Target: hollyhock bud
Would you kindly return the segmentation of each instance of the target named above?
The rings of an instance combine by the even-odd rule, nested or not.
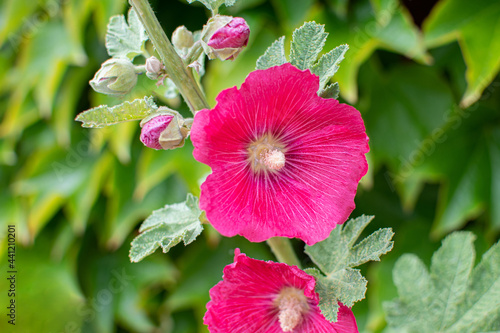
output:
[[[156,57],[152,56],[146,60],[145,69],[146,67],[146,76],[152,80],[157,80],[160,76],[164,74],[164,68],[165,68],[161,62],[156,58]]]
[[[202,45],[205,52],[210,59],[218,58],[222,60],[234,60],[237,56],[247,44],[250,32],[250,30],[247,24],[243,18],[217,15],[215,17],[211,18],[204,28],[202,38]]]
[[[178,49],[186,49],[192,47],[194,43],[194,40],[192,32],[188,30],[185,26],[180,26],[176,28],[176,29],[173,33],[172,38],[172,42],[174,46]]]
[[[128,60],[111,58],[102,64],[100,70],[96,73],[94,77],[90,82],[91,87],[97,92],[110,95],[124,95],[130,92],[135,86],[137,82],[137,76],[134,65]]]
[[[144,119],[141,123],[141,132],[140,139],[143,144],[150,148],[158,150],[163,149],[173,149],[181,147],[184,145],[185,138],[189,135],[189,119],[184,120],[182,116],[176,111],[161,107],[157,113]]]

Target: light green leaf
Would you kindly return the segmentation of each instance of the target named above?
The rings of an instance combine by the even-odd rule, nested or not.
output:
[[[283,64],[287,62],[285,54],[284,43],[285,38],[286,37],[282,36],[271,45],[261,57],[257,60],[256,69],[266,69],[274,66],[278,66]]]
[[[327,99],[329,98],[338,99],[339,93],[340,93],[339,86],[338,82],[333,83],[335,84],[331,84],[329,85],[325,88],[319,91],[319,93],[318,93],[320,97]]]
[[[219,8],[223,3],[227,6],[225,7],[233,6],[237,0],[187,0],[190,4],[196,1],[200,2],[207,7],[207,9],[211,10],[213,13],[217,13]]]
[[[317,282],[315,290],[320,296],[320,303],[319,305],[322,313],[326,319],[333,322],[337,321],[337,314],[339,307],[339,302],[351,308],[353,304],[364,297],[366,290],[367,281],[357,269],[347,268],[335,272],[326,278],[317,269],[306,269],[306,273],[314,276]]]
[[[104,105],[99,106],[83,112],[78,115],[75,120],[83,122],[82,127],[99,128],[120,123],[129,121],[140,120],[157,110],[157,107],[152,97],[146,97],[143,99],[137,99],[131,102],[125,101],[124,103],[111,107]]]
[[[110,56],[120,58],[119,57],[132,59],[136,56],[143,53],[144,44],[148,38],[146,32],[135,11],[131,8],[128,14],[128,25],[124,15],[118,15],[111,17],[108,25],[108,29],[106,37],[106,47]]]
[[[320,77],[320,89],[323,89],[337,71],[339,67],[340,62],[344,59],[344,56],[348,49],[348,45],[340,45],[326,54],[321,57],[317,64],[312,67],[312,72]]]
[[[469,232],[455,232],[445,238],[441,247],[433,256],[430,275],[420,259],[413,255],[408,254],[401,257],[396,263],[393,273],[399,295],[399,299],[384,304],[388,323],[392,330],[408,332],[418,332],[467,333],[492,331],[498,328],[496,320],[500,315],[500,243],[495,244],[484,256],[480,264],[472,271],[475,254],[473,245],[474,235]]]
[[[449,237],[445,238],[440,249],[435,252],[432,259],[431,270],[432,276],[439,277],[435,282],[436,289],[443,291],[435,295],[438,310],[436,316],[441,323],[437,325],[441,330],[457,320],[457,310],[460,304],[464,302],[467,290],[468,283],[468,279],[472,271],[475,257],[473,242],[475,238],[473,234],[469,233],[456,233],[453,238]]]
[[[186,246],[197,238],[203,229],[199,219],[201,212],[198,206],[198,199],[189,193],[185,202],[166,206],[163,208],[155,211],[144,221],[139,230],[142,233],[132,241],[132,245],[129,256],[132,262],[137,262],[154,252],[157,248],[161,246],[164,253],[168,252],[170,248],[178,244],[182,240]]]
[[[379,260],[380,256],[390,251],[393,245],[392,239],[393,233],[390,228],[380,229],[354,246],[354,244],[364,229],[371,222],[373,216],[363,216],[350,220],[344,224],[335,228],[327,239],[312,246],[306,246],[305,251],[322,272],[322,274],[315,270],[308,270],[308,273],[315,276],[317,282],[316,289],[320,296],[320,307],[324,316],[331,321],[336,321],[338,308],[337,303],[341,302],[350,308],[355,302],[365,298],[367,280],[361,274],[359,270],[351,268],[371,260]]]
[[[430,47],[437,47],[455,40],[459,41],[467,67],[466,77],[468,85],[467,89],[462,99],[462,106],[466,107],[477,101],[486,87],[490,84],[500,69],[500,33],[500,2],[493,0],[484,0],[476,2],[472,2],[465,0],[443,0],[435,7],[428,18],[424,23],[425,42]]]
[[[307,22],[302,26],[294,31],[292,37],[290,59],[290,63],[302,70],[310,68],[314,62],[315,62],[325,43],[328,33],[325,32],[324,25],[317,24],[317,23],[313,21],[311,22]]]
[[[460,315],[458,321],[451,327],[450,331],[455,332],[475,332],[473,328],[478,328],[483,331],[500,329],[498,321],[493,323],[491,319],[498,319],[500,315],[500,242],[496,242],[483,256],[479,265],[474,268],[471,278],[472,282],[466,293],[466,301],[460,304]],[[484,326],[480,325],[485,321],[490,325]]]
[[[369,261],[380,261],[380,257],[384,254],[389,252],[393,247],[393,243],[391,240],[395,233],[390,228],[384,228],[376,231],[364,239],[352,248],[352,250],[349,254],[347,261],[352,266],[358,266]]]

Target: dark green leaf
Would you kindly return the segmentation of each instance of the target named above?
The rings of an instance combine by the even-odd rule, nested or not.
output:
[[[483,91],[492,81],[500,69],[500,33],[500,2],[493,0],[484,0],[476,2],[472,2],[465,0],[443,0],[434,9],[424,25],[425,39],[428,46],[432,47],[442,45],[456,39],[460,42],[467,67],[466,77],[468,84],[467,90],[462,98],[462,106],[469,106],[480,98]]]

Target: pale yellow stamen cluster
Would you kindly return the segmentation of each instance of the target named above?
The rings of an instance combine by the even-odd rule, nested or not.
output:
[[[257,173],[264,171],[265,172],[275,172],[280,170],[285,166],[286,158],[286,149],[284,145],[272,135],[268,134],[262,136],[250,144],[247,148],[248,157],[247,159],[253,171]]]
[[[279,312],[278,316],[281,329],[285,332],[291,332],[302,323],[303,317],[309,310],[309,306],[307,299],[302,290],[292,287],[284,287],[275,300],[275,306],[278,308]]]
[[[273,150],[264,150],[261,154],[261,159],[265,166],[266,166],[270,169],[275,170],[279,170],[283,168],[285,164],[285,157],[284,153],[279,150],[275,149]]]

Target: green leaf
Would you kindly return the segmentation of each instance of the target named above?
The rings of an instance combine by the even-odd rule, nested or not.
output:
[[[296,27],[304,22],[308,18],[308,13],[314,10],[315,0],[276,0],[271,2],[277,15],[277,19],[273,19],[273,21],[277,21],[281,26],[281,28],[287,30],[285,31],[290,31]]]
[[[339,93],[340,93],[339,86],[338,82],[333,83],[335,84],[331,84],[329,85],[325,88],[319,91],[319,93],[318,93],[320,97],[328,99],[329,98],[338,99]]]
[[[233,6],[237,0],[187,0],[190,4],[196,1],[200,2],[207,7],[207,9],[211,10],[213,13],[217,13],[219,8],[223,3],[227,6],[225,7]]]
[[[157,248],[161,246],[164,253],[168,252],[170,248],[178,244],[182,240],[186,246],[197,238],[203,229],[199,219],[201,212],[198,205],[198,199],[189,193],[185,202],[166,206],[163,208],[155,211],[144,221],[139,230],[142,233],[132,241],[132,245],[129,256],[132,262],[137,262],[154,252]]]
[[[317,64],[312,67],[312,72],[320,77],[320,89],[323,89],[337,71],[339,67],[340,62],[344,59],[344,56],[348,49],[348,45],[340,45],[326,54],[321,57]]]
[[[317,281],[316,289],[320,296],[320,307],[325,318],[331,321],[336,321],[339,301],[350,308],[356,302],[364,298],[367,281],[361,274],[359,270],[353,268],[371,260],[380,261],[380,256],[390,251],[393,246],[392,238],[394,234],[390,228],[379,229],[354,246],[354,244],[364,229],[371,222],[373,216],[362,216],[351,220],[333,230],[329,238],[312,246],[306,246],[305,251],[322,272],[322,275],[316,270],[308,270],[308,274],[313,274]]]
[[[137,99],[131,102],[125,101],[124,103],[111,107],[104,105],[99,106],[83,112],[78,115],[75,120],[83,122],[82,127],[99,128],[120,123],[129,121],[140,120],[157,110],[157,107],[152,97],[146,97],[143,99]]]
[[[421,99],[421,107],[434,105],[433,115],[441,114],[444,124],[435,123],[427,136],[419,139],[413,139],[414,145],[407,143],[409,151],[392,155],[398,156],[402,163],[398,172],[393,175],[390,171],[388,174],[397,189],[403,188],[403,203],[408,195],[411,199],[411,209],[424,183],[430,181],[441,184],[436,214],[432,229],[432,237],[442,237],[452,231],[463,227],[466,223],[482,214],[490,221],[490,230],[498,230],[500,226],[498,201],[500,193],[500,157],[498,152],[500,145],[500,127],[495,122],[497,115],[495,100],[481,102],[465,110],[455,106],[448,109],[436,106],[440,99]],[[370,112],[365,119],[368,130],[373,130],[373,122],[377,123],[379,136],[372,134],[375,142],[379,138],[382,143],[384,135],[382,125],[375,113]],[[410,131],[413,126],[406,126],[407,137],[413,136]],[[399,143],[391,142],[385,144],[384,150]],[[374,141],[374,152],[379,153]],[[393,132],[392,137],[399,135]],[[390,138],[389,132],[385,137]],[[370,110],[374,110],[373,103]]]
[[[292,37],[290,59],[290,63],[302,70],[310,68],[314,62],[315,62],[325,43],[328,33],[325,32],[324,25],[317,24],[317,23],[313,21],[311,22],[307,22],[302,26],[294,31]]]
[[[393,246],[393,242],[391,240],[394,234],[391,229],[387,228],[383,228],[376,231],[370,235],[354,246],[348,256],[347,261],[352,266],[358,266],[369,261],[379,261],[382,255],[387,253],[391,250]]]
[[[386,175],[394,184],[402,199],[403,207],[410,210],[414,207],[423,182],[429,178],[419,177],[413,172],[420,163],[425,163],[427,159],[442,142],[446,140],[446,124],[454,107],[453,93],[450,88],[438,73],[427,66],[414,64],[403,66],[396,66],[391,70],[383,73],[375,68],[373,75],[369,75],[370,67],[364,72],[365,76],[360,81],[360,86],[365,92],[369,109],[364,118],[368,132],[371,137],[370,145],[373,153],[374,164],[379,165],[383,163],[389,166],[390,171]],[[393,140],[398,137],[404,137],[406,140]]]
[[[420,259],[414,255],[404,255],[397,261],[393,271],[394,281],[398,289],[399,299],[384,304],[389,326],[396,331],[413,332],[473,333],[497,329],[499,324],[494,321],[500,316],[500,243],[495,244],[484,256],[480,264],[472,270],[475,254],[473,243],[475,236],[469,232],[455,232],[444,239],[441,248],[433,254],[430,274]]]
[[[139,19],[136,12],[131,8],[128,13],[128,25],[124,15],[118,15],[111,17],[108,25],[108,29],[106,37],[106,47],[110,56],[120,58],[120,57],[132,59],[136,56],[143,53],[144,44],[148,39],[145,29]]]
[[[285,38],[286,37],[282,36],[271,45],[261,57],[257,60],[256,69],[266,69],[274,66],[278,66],[283,64],[287,62],[285,54],[284,43]]]
[[[31,246],[26,248],[16,244],[16,269],[18,273],[15,280],[16,288],[15,297],[9,297],[7,292],[1,293],[0,300],[7,307],[11,299],[15,299],[17,311],[15,326],[8,323],[9,317],[4,315],[4,320],[0,321],[0,332],[31,332],[33,327],[37,327],[38,332],[64,332],[69,326],[73,330],[80,331],[87,315],[82,311],[88,303],[83,293],[74,269],[77,264],[76,256],[69,254],[60,261],[56,261],[51,258],[50,249],[53,244],[55,233],[39,235]],[[0,280],[0,288],[5,291],[9,290],[10,285],[7,273],[4,273],[5,277]],[[7,259],[0,264],[0,269],[4,272],[9,271]],[[21,320],[20,304],[31,304],[22,310],[24,320]],[[26,288],[24,293],[22,288]]]
[[[418,61],[428,63],[430,58],[426,52],[419,28],[413,22],[411,15],[399,1],[395,0],[359,0],[354,6],[349,6],[351,13],[344,19],[340,19],[329,10],[317,11],[313,18],[326,24],[326,31],[333,32],[326,44],[326,49],[331,49],[340,44],[349,44],[349,55],[343,63],[336,76],[341,88],[342,97],[351,103],[356,102],[358,97],[358,74],[360,66],[378,49],[388,50]]]
[[[425,42],[430,47],[436,47],[457,39],[460,43],[467,67],[466,77],[468,85],[467,89],[462,98],[462,106],[466,107],[477,101],[486,87],[490,84],[500,69],[500,56],[500,22],[498,18],[500,14],[500,2],[493,0],[484,0],[476,2],[472,2],[465,0],[443,0],[435,7],[428,18],[424,23]]]

